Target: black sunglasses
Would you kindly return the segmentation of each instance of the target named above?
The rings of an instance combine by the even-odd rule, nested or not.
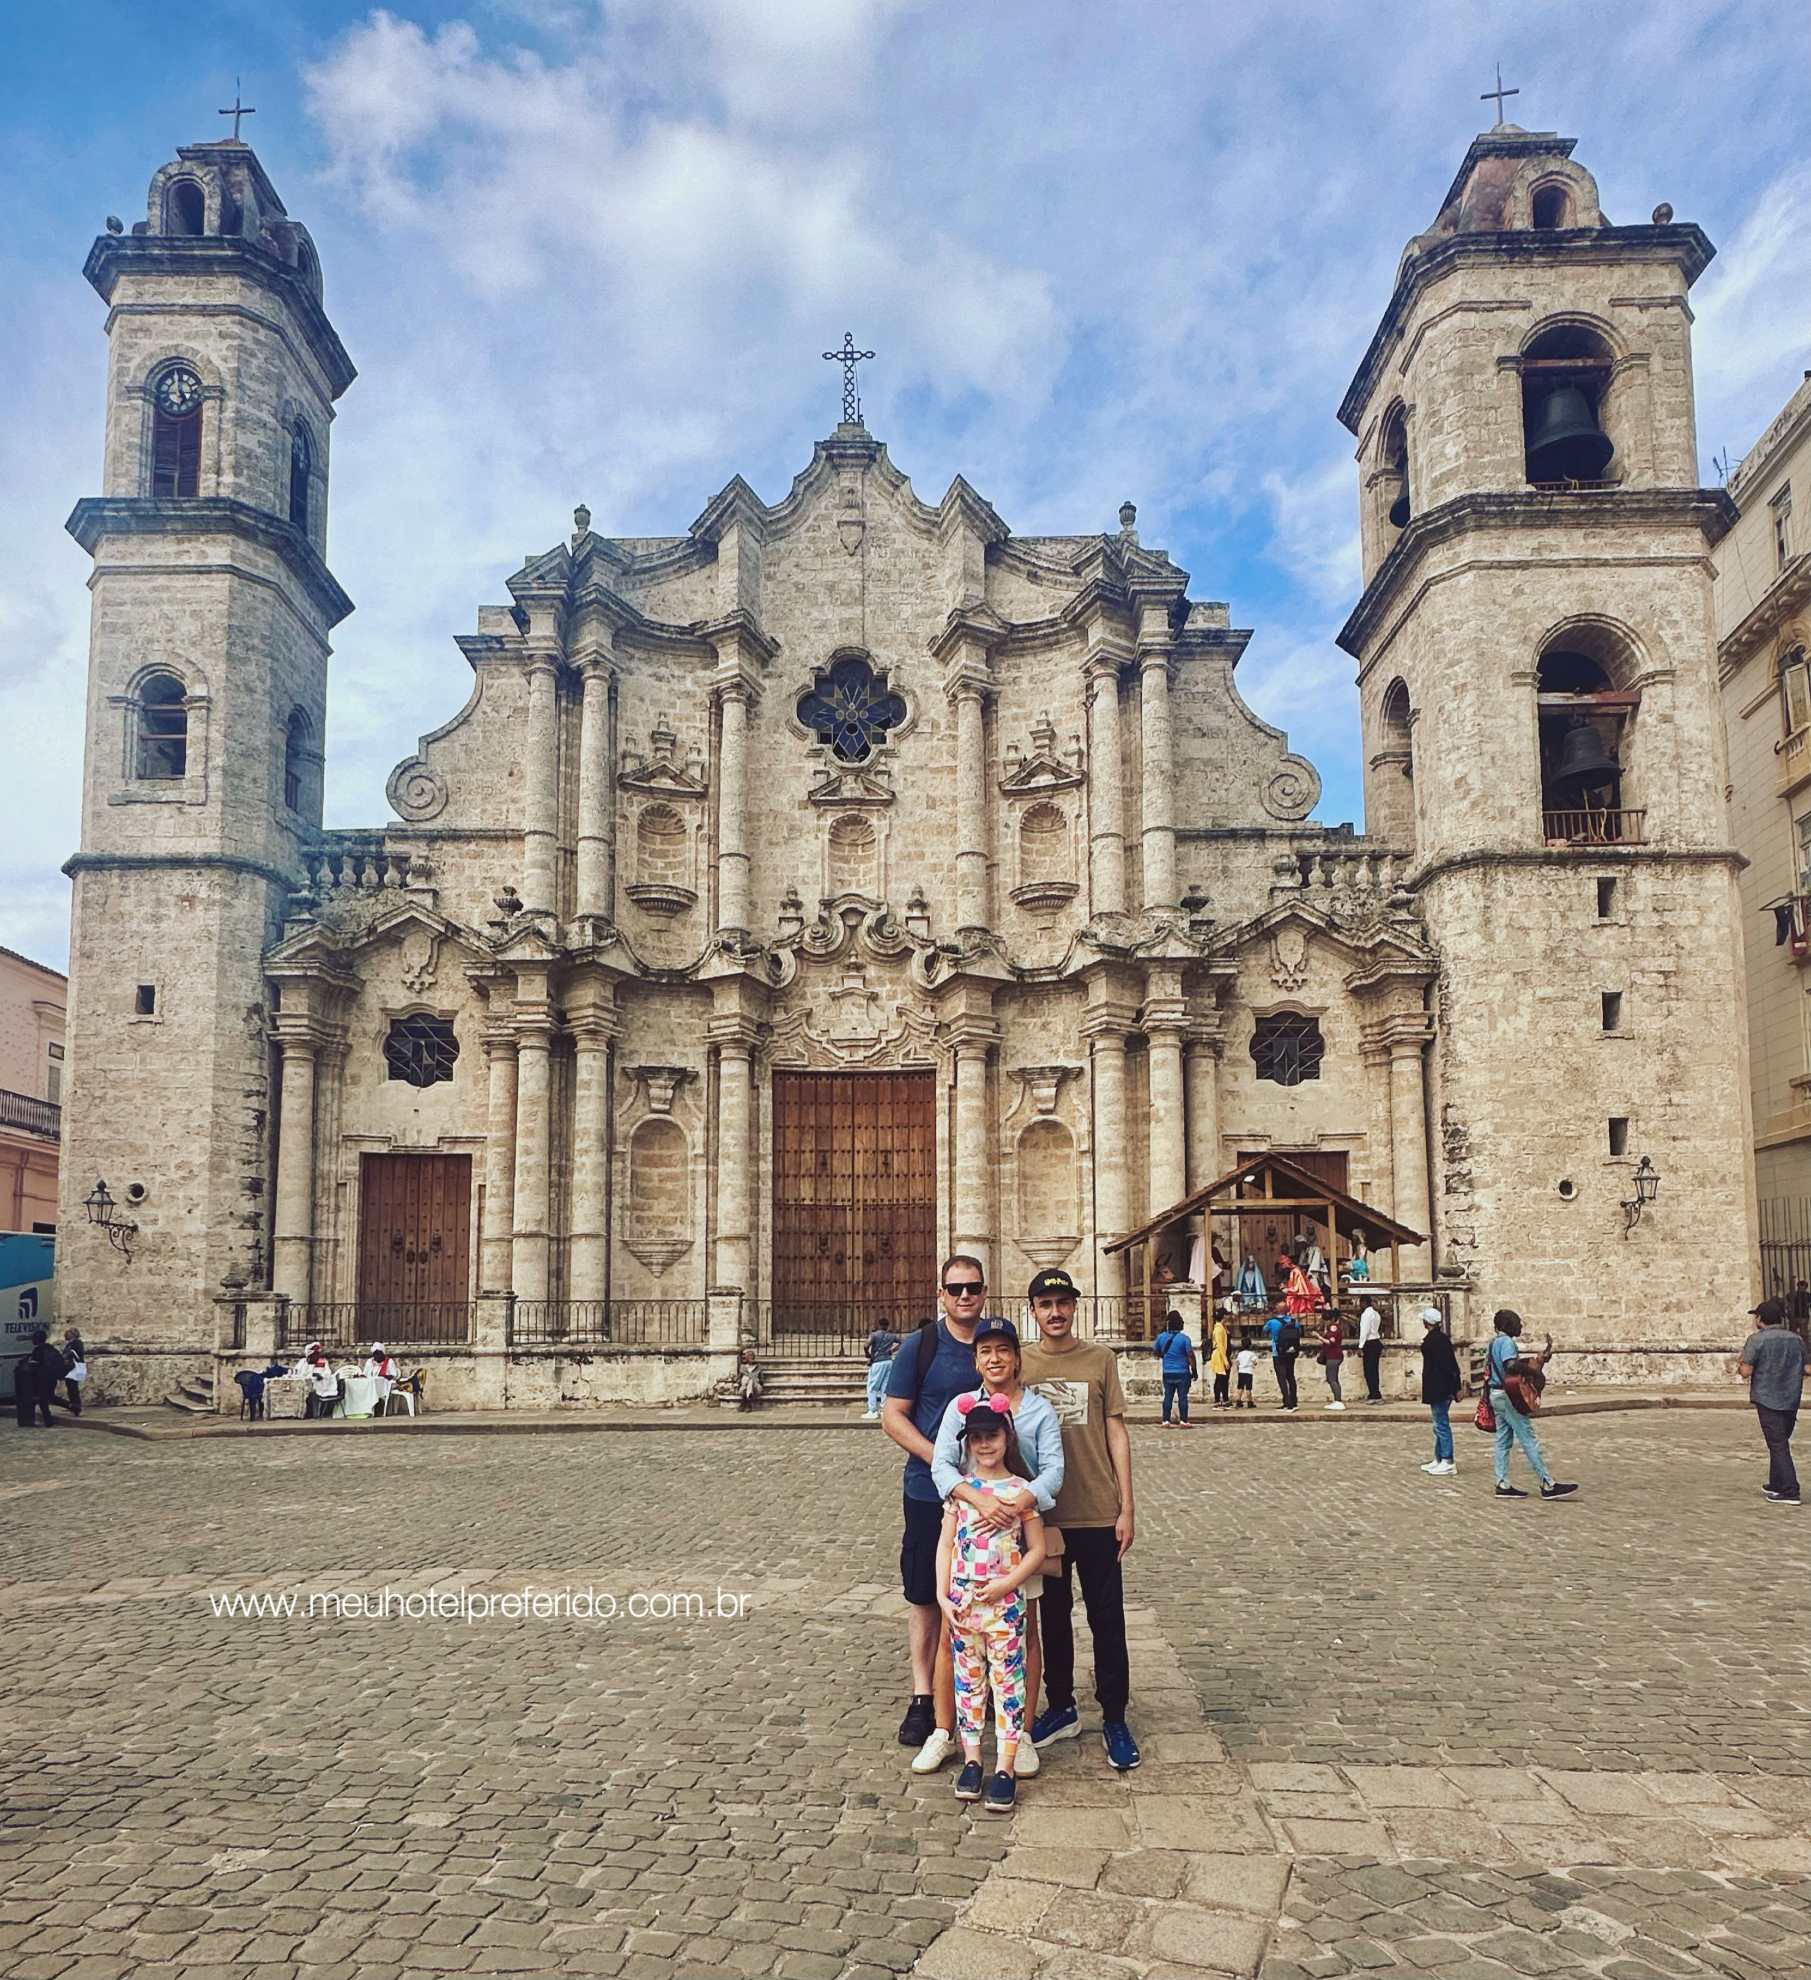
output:
[[[943,1282],[942,1288],[945,1293],[957,1298],[968,1296],[980,1297],[985,1292],[985,1281],[970,1281],[968,1282]]]

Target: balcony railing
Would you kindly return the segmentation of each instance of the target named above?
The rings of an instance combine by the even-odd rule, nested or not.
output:
[[[1811,777],[1811,726],[1797,730],[1776,745],[1778,796],[1789,796]]]
[[[1543,811],[1543,834],[1548,846],[1587,847],[1610,845],[1632,846],[1646,844],[1645,809],[1621,809],[1611,810],[1570,809]]]
[[[611,1347],[703,1347],[709,1345],[709,1304],[701,1299],[633,1299],[602,1301],[516,1300],[511,1313],[510,1347],[553,1346],[581,1349]]]
[[[466,1346],[472,1341],[472,1307],[469,1301],[427,1302],[359,1300],[342,1302],[292,1302],[281,1310],[278,1328],[278,1346],[297,1352],[317,1340],[330,1350],[364,1348],[377,1341],[392,1349],[401,1346]]]
[[[10,1128],[51,1140],[59,1140],[61,1107],[57,1104],[8,1090],[0,1090],[0,1128]]]

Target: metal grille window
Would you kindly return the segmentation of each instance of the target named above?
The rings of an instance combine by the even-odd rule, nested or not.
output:
[[[135,764],[136,775],[142,779],[179,779],[185,776],[188,723],[185,685],[173,675],[155,672],[140,687]]]
[[[1250,1047],[1257,1077],[1287,1086],[1320,1079],[1324,1045],[1317,1018],[1293,1013],[1280,1013],[1258,1018]]]
[[[816,734],[819,743],[829,745],[838,761],[857,763],[867,760],[875,747],[886,740],[887,732],[903,723],[907,713],[904,701],[889,689],[885,673],[877,674],[863,658],[848,656],[836,660],[797,704],[799,723]]]
[[[451,1021],[424,1014],[393,1020],[384,1048],[389,1078],[423,1088],[451,1079],[460,1048]]]

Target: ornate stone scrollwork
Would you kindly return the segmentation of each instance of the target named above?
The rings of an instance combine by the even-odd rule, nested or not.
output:
[[[1312,765],[1304,758],[1291,754],[1286,756],[1264,785],[1262,796],[1263,807],[1271,816],[1283,821],[1291,822],[1305,818],[1317,803],[1321,793],[1320,778]]]
[[[422,758],[416,755],[395,766],[386,784],[386,797],[395,813],[409,823],[419,823],[433,819],[444,810],[449,800],[449,789],[440,774]]]

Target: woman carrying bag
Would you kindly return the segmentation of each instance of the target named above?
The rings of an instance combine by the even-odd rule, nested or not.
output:
[[[1495,1417],[1495,1493],[1498,1498],[1527,1497],[1526,1491],[1509,1483],[1509,1463],[1512,1443],[1519,1445],[1540,1482],[1540,1497],[1555,1500],[1577,1492],[1576,1484],[1555,1482],[1547,1468],[1531,1419],[1538,1409],[1547,1365],[1554,1351],[1550,1337],[1539,1355],[1523,1355],[1518,1344],[1524,1323],[1513,1309],[1499,1309],[1493,1318],[1496,1331],[1488,1351],[1486,1404]]]

